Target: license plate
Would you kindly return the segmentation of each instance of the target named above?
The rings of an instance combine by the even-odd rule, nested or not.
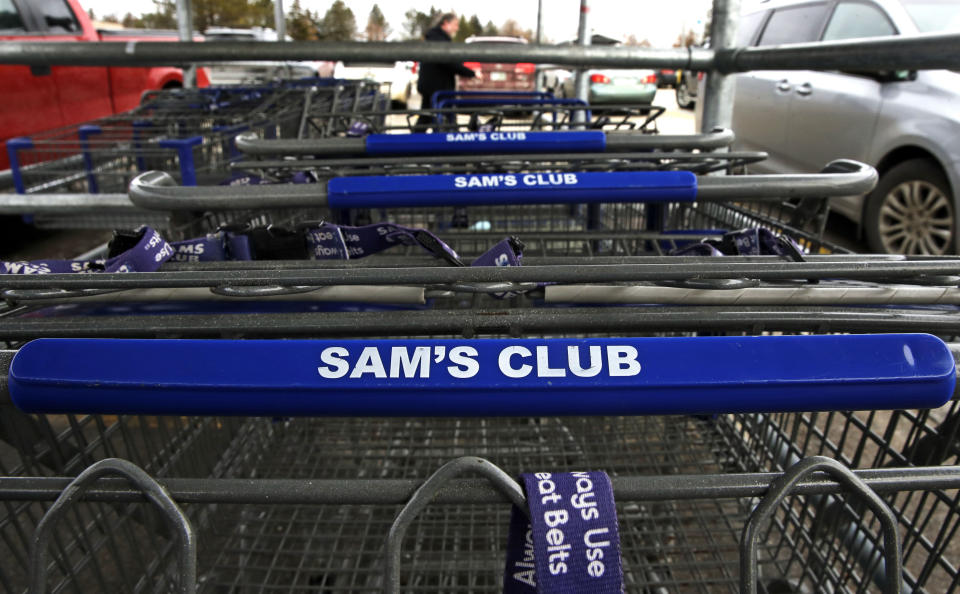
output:
[[[491,72],[490,75],[490,81],[505,81],[507,78],[507,73],[503,72]]]

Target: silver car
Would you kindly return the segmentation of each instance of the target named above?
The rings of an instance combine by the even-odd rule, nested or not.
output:
[[[309,77],[329,77],[333,75],[334,63],[329,61],[249,61],[245,62],[224,62],[207,65],[211,86],[257,83],[279,79],[295,79]],[[279,36],[273,29],[257,27],[247,29],[239,28],[213,27],[204,30],[204,41],[239,41],[277,42]]]
[[[732,127],[737,134],[736,149],[769,152],[769,160],[750,166],[753,171],[776,173],[816,171],[835,158],[852,158],[875,165],[880,174],[879,184],[871,194],[835,200],[833,209],[859,223],[871,251],[913,254],[956,253],[960,190],[960,72],[936,71],[874,73],[795,71],[759,71],[736,76]],[[744,45],[771,45],[960,30],[960,0],[775,0],[741,17],[739,41]]]
[[[610,70],[588,70],[585,74],[588,79],[588,95],[587,100],[591,105],[614,104],[635,104],[648,105],[652,103],[658,87],[656,70],[648,69],[614,69]],[[576,78],[574,71],[547,66],[540,69],[540,89],[553,92],[555,96],[562,98],[576,98],[575,82]],[[594,33],[591,38],[591,45],[615,46],[622,44],[618,40]],[[574,45],[571,41],[559,45]]]

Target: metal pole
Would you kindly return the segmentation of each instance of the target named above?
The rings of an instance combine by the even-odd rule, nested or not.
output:
[[[697,72],[716,68],[723,73],[757,70],[855,70],[865,71],[960,69],[960,33],[896,36],[847,41],[733,49],[677,48],[650,48],[623,46],[572,46],[496,44],[437,44],[417,42],[290,42],[282,44],[266,44],[259,42],[211,41],[202,43],[158,42],[143,43],[111,42],[81,44],[35,41],[6,41],[0,44],[0,64],[133,67],[174,65],[186,62],[209,63],[236,61],[314,60],[319,54],[330,60],[359,61],[407,60],[430,62],[474,61],[488,63],[537,62],[587,68],[678,68]]]
[[[721,73],[715,66],[706,78],[702,111],[701,130],[711,130],[717,126],[730,126],[732,118],[733,96],[733,80],[729,75]],[[736,43],[740,5],[740,0],[714,0],[710,32],[712,49],[717,52],[734,48]]]
[[[543,7],[542,0],[538,0],[537,26],[536,31],[536,38],[535,40],[538,45],[542,43],[542,9]]]
[[[178,37],[181,42],[193,42],[193,16],[191,4],[191,0],[177,0],[177,11]],[[196,87],[196,68],[195,64],[191,64],[183,71],[183,84],[184,88],[192,88]]]
[[[284,42],[286,37],[286,27],[284,10],[283,5],[283,0],[274,0],[274,7],[275,29],[278,37],[277,41]]]
[[[537,24],[535,42],[538,47],[542,43],[542,0],[538,0]],[[543,78],[543,72],[542,65],[538,63],[535,67],[534,79],[535,83],[535,91],[545,90],[545,86]]]
[[[591,45],[590,34],[588,24],[588,17],[589,11],[588,0],[580,0],[580,12],[577,45],[584,47]],[[588,101],[588,90],[586,70],[582,69],[578,69],[576,73],[575,86],[575,97],[584,101]],[[586,114],[580,110],[574,113],[574,122],[584,122]]]

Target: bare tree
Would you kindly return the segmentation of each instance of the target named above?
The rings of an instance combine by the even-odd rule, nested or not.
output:
[[[525,30],[521,28],[517,21],[509,18],[502,26],[499,31],[499,35],[525,38],[529,41],[533,41],[533,31],[529,29]]]

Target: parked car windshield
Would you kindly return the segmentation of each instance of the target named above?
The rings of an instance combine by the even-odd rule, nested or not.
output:
[[[955,0],[901,0],[920,32],[924,33],[948,31],[960,31],[960,4]]]

